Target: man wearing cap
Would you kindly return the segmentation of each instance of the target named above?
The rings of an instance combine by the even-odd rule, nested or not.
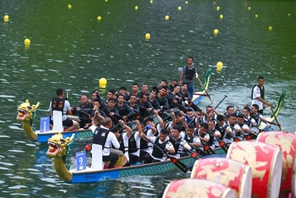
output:
[[[220,132],[222,137],[224,137],[225,131],[227,127],[227,124],[226,124],[224,116],[220,114],[221,115],[217,115],[216,123],[215,128],[217,130]]]
[[[264,83],[264,78],[263,76],[259,76],[258,79],[258,84],[253,86],[251,94],[252,104],[257,104],[259,106],[259,110],[258,112],[263,115],[263,109],[265,109],[265,105],[267,105],[271,107],[272,104],[268,102],[264,99],[265,92]]]

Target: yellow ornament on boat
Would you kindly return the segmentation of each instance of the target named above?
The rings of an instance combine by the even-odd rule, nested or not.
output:
[[[100,78],[99,81],[99,87],[102,88],[106,88],[107,83],[107,79],[105,78]]]

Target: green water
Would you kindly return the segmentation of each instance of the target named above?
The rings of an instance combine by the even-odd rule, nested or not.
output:
[[[209,92],[216,104],[226,95],[228,96],[217,110],[223,112],[226,106],[231,104],[239,107],[250,102],[250,88],[256,83],[258,75],[265,76],[266,99],[275,105],[282,90],[287,90],[286,99],[278,117],[283,129],[292,132],[296,129],[294,122],[296,91],[296,53],[295,46],[296,40],[295,33],[296,1],[246,1],[240,1],[220,0],[214,6],[213,1],[203,0],[182,1],[178,0],[167,1],[156,0],[151,4],[149,0],[142,1],[96,0],[81,1],[49,0],[6,1],[2,0],[0,4],[1,17],[8,13],[10,20],[6,22],[0,22],[0,101],[1,106],[0,117],[0,165],[1,197],[153,197],[172,179],[190,176],[176,173],[152,177],[137,177],[86,185],[71,185],[63,183],[55,174],[52,163],[45,155],[47,145],[33,143],[26,139],[19,124],[15,119],[17,106],[28,98],[32,104],[41,102],[37,118],[47,114],[46,110],[57,88],[71,89],[69,96],[70,103],[74,106],[78,105],[80,94],[86,94],[90,97],[92,91],[98,87],[98,79],[103,77],[108,80],[107,89],[117,89],[124,84],[130,91],[132,83],[147,83],[150,88],[160,83],[162,79],[179,79],[178,67],[185,65],[188,56],[193,56],[202,80],[207,69],[212,66],[212,75]],[[222,71],[216,71],[215,65],[220,60],[224,65]],[[209,105],[210,101],[205,98],[200,105],[201,109]],[[31,44],[27,49],[23,43],[26,38],[31,39]],[[150,33],[151,39],[145,40],[145,33]],[[216,37],[213,33],[214,29],[218,29],[219,33]],[[194,88],[200,89],[197,81]],[[105,96],[106,90],[99,90]],[[269,115],[270,111],[266,110],[264,115]],[[68,4],[72,4],[72,9],[68,9]],[[165,21],[166,14],[171,18]],[[102,17],[101,21],[96,20],[98,16]],[[221,13],[225,18],[220,20]],[[273,31],[267,30],[270,25]],[[182,10],[178,10],[178,6],[182,6]],[[220,10],[215,10],[218,5]],[[135,10],[136,5],[139,9]]]

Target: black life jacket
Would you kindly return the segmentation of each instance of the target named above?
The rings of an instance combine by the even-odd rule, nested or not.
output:
[[[119,151],[120,150],[124,153],[125,152],[123,138],[121,133],[118,139],[118,141],[120,145]]]
[[[175,153],[172,154],[177,154],[179,149],[180,143],[182,138],[181,137],[176,140],[171,137],[169,138],[171,143],[172,143],[175,150]]]
[[[251,117],[247,118],[244,117],[244,123],[248,126],[250,126],[251,122]]]
[[[228,139],[232,139],[233,137],[230,133],[226,133],[226,134],[225,138]],[[230,129],[231,127],[232,132],[235,131],[234,126],[235,125],[231,126],[233,125],[229,125]]]
[[[188,143],[193,143],[193,141],[194,137],[192,137],[194,136],[190,137],[186,134],[185,133],[184,140]]]
[[[260,90],[260,94],[262,99],[264,99],[264,96],[265,90],[264,86],[260,87],[259,85],[254,85],[251,92],[251,99],[255,99],[253,97],[253,91],[256,86],[258,86]]]
[[[141,138],[140,143],[140,149],[146,149],[150,146],[148,146],[148,142],[143,139],[145,138]],[[144,134],[147,135],[147,130],[146,131],[145,129]]]
[[[62,113],[63,114],[64,114],[63,111],[64,106],[65,102],[65,98],[52,98],[52,110],[61,111]]]
[[[257,125],[257,127],[258,127],[261,121],[259,114],[260,113],[256,113],[256,115],[255,116],[251,115],[252,118],[256,121]]]
[[[158,146],[158,147],[155,146],[154,148],[153,146],[153,150],[152,155],[157,158],[161,158],[163,157],[163,153],[161,153],[163,152],[161,151],[165,149],[167,143],[168,143],[169,140],[164,141],[166,142],[160,143],[159,142],[159,137],[157,137],[154,143],[154,144]],[[163,149],[161,150],[157,148],[159,147],[160,148]]]
[[[214,138],[213,133],[214,132],[209,133],[209,136],[210,138],[207,144],[207,145],[211,146],[214,142]],[[215,130],[214,129],[214,131],[215,131]]]
[[[102,145],[103,150],[105,148],[105,144],[109,133],[110,131],[110,130],[103,128],[97,127],[95,131],[94,132],[93,139],[93,143],[97,144]]]
[[[190,70],[188,66],[185,66],[185,79],[188,79],[192,80],[194,76],[194,75],[196,72],[196,70],[194,66],[193,66]]]
[[[125,149],[127,149],[129,153],[132,153],[137,151],[138,150],[135,138],[134,139],[134,134],[133,132],[131,136],[128,140],[128,145],[125,145]],[[129,147],[126,147],[127,146]]]

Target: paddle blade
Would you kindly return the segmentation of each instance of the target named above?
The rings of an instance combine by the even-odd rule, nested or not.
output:
[[[228,152],[228,148],[229,148],[227,144],[223,141],[222,140],[219,144],[220,146],[225,152],[226,154]]]
[[[205,147],[204,145],[204,150],[210,155],[215,154],[215,153],[210,146],[206,145]]]
[[[171,162],[179,168],[182,172],[187,173],[188,171],[188,169],[186,165],[185,165],[180,161],[176,158],[174,157],[170,157]]]
[[[198,153],[196,152],[191,152],[190,154],[192,158],[197,159],[201,158],[200,157]]]

